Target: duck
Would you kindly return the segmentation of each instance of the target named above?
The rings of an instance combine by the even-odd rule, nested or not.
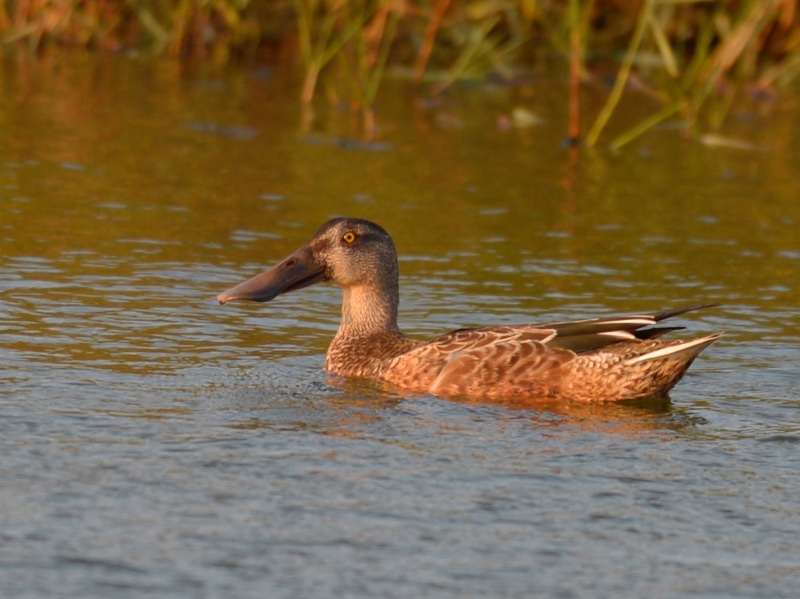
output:
[[[693,339],[662,340],[663,335],[685,327],[655,326],[666,319],[720,304],[710,303],[650,313],[538,324],[507,325],[457,329],[426,341],[405,336],[398,327],[399,283],[398,255],[392,237],[379,224],[359,218],[337,217],[323,224],[309,242],[269,269],[217,295],[219,304],[242,300],[267,303],[282,295],[324,282],[333,282],[343,289],[341,323],[328,349],[324,369],[336,376],[375,379],[412,393],[428,394],[441,398],[468,398],[474,400],[537,400],[575,402],[607,402],[666,397],[701,352],[724,334],[716,333]]]

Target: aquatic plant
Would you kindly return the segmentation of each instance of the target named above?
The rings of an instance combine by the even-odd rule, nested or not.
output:
[[[652,87],[664,106],[644,121],[614,139],[610,146],[618,148],[673,114],[680,113],[691,130],[696,132],[704,124],[713,130],[719,127],[736,99],[755,92],[766,95],[780,77],[787,83],[800,72],[800,40],[796,2],[785,0],[710,1],[706,0],[645,0],[641,9],[611,92],[586,137],[587,145],[595,144],[617,106],[634,69],[653,82]],[[644,56],[655,57],[649,65],[643,64]]]
[[[157,55],[209,59],[221,64],[238,57],[270,56],[299,63],[304,72],[300,101],[310,106],[323,88],[328,99],[361,115],[365,129],[374,129],[372,108],[388,67],[407,69],[414,81],[437,94],[459,81],[511,77],[555,57],[562,60],[569,79],[569,139],[594,145],[601,141],[633,80],[661,103],[647,119],[612,139],[611,147],[620,147],[665,119],[678,114],[692,134],[718,129],[743,97],[770,97],[775,87],[793,82],[800,73],[800,15],[796,0],[470,0],[166,0],[20,0],[0,5],[0,34],[5,45],[21,45],[34,52],[56,44],[115,51],[134,49]],[[604,67],[615,63],[614,82],[600,111],[587,117],[580,98],[587,85],[600,90]],[[581,121],[591,122],[584,135]]]
[[[0,3],[0,34],[4,43],[24,43],[32,51],[39,51],[51,44],[74,46],[111,51],[135,48],[157,55],[214,57],[219,60],[227,60],[231,53],[253,48],[260,42],[262,26],[250,14],[250,0],[170,0],[166,2],[151,0],[21,0],[11,3]]]
[[[331,96],[338,102],[347,102],[352,110],[361,113],[365,129],[371,132],[374,128],[373,104],[382,78],[399,20],[402,15],[402,5],[392,0],[359,0],[348,2],[339,2],[327,0],[292,0],[296,10],[298,37],[305,73],[301,96],[303,103],[310,104],[315,96],[320,75],[323,69],[333,62],[337,68],[336,82],[340,84],[331,88]]]

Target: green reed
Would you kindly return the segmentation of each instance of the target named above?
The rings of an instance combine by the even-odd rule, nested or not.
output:
[[[16,2],[0,3],[0,40],[6,44],[24,44],[32,51],[40,51],[51,45],[73,46],[107,51],[142,50],[155,55],[164,54],[189,57],[210,57],[224,61],[231,55],[251,51],[260,42],[262,25],[257,22],[251,13],[249,0],[127,0],[20,0]]]
[[[663,106],[646,120],[618,136],[611,143],[612,147],[619,148],[664,119],[678,112],[694,133],[703,128],[719,129],[735,102],[750,92],[759,91],[767,92],[777,79],[777,73],[788,75],[786,82],[799,72],[800,40],[796,28],[798,18],[795,3],[784,0],[711,1],[707,0],[645,0],[612,89],[605,104],[590,129],[585,140],[588,145],[595,144],[617,106],[639,57],[644,53],[654,53],[660,60],[656,66],[638,68],[639,73],[652,82]],[[689,38],[677,33],[688,29],[693,33]]]
[[[316,95],[320,76],[324,69],[331,68],[335,73],[330,82],[329,95],[335,102],[348,104],[352,111],[362,114],[364,130],[371,133],[375,126],[372,109],[380,83],[382,79],[399,21],[402,15],[393,0],[356,0],[348,2],[332,2],[324,0],[293,0],[297,18],[297,32],[305,74],[301,95],[302,103],[309,105]]]
[[[569,84],[569,138],[591,146],[606,138],[615,115],[633,80],[645,84],[655,101],[652,115],[610,140],[611,147],[620,148],[665,119],[679,116],[695,136],[719,128],[746,97],[769,96],[776,87],[791,84],[800,74],[800,6],[793,0],[424,0],[21,0],[0,3],[0,39],[8,46],[23,46],[35,52],[58,44],[113,51],[133,48],[156,55],[209,59],[221,64],[234,59],[279,56],[299,63],[305,74],[300,100],[309,107],[322,95],[360,115],[366,131],[374,129],[372,110],[389,66],[410,72],[413,80],[435,94],[462,80],[481,80],[489,75],[512,78],[519,69],[531,69],[541,62],[561,57]],[[581,102],[582,92],[596,84],[603,65],[617,60],[615,81],[601,109],[589,115]],[[585,133],[580,129],[583,121],[591,123]]]

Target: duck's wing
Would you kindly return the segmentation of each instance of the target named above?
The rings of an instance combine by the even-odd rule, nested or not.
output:
[[[505,396],[519,382],[527,386],[533,381],[545,382],[547,377],[539,375],[559,364],[575,359],[576,355],[573,351],[551,347],[547,343],[556,337],[556,331],[535,325],[485,327],[474,329],[461,329],[438,337],[392,360],[382,374],[382,378],[396,385],[444,396],[464,395]],[[525,388],[525,394],[537,391]]]
[[[386,364],[380,377],[398,386],[429,392],[432,385],[445,369],[456,371],[469,364],[477,365],[491,355],[499,351],[514,353],[525,347],[547,350],[545,342],[555,337],[555,331],[538,326],[511,326],[484,327],[477,329],[461,329],[447,333],[398,356]]]
[[[571,350],[552,347],[530,335],[523,334],[513,340],[503,341],[457,353],[451,354],[430,386],[429,391],[435,395],[448,396],[476,396],[480,394],[489,398],[530,397],[547,398],[557,396],[558,379],[564,371],[563,367],[577,359],[577,354]]]
[[[720,304],[704,304],[652,313],[538,324],[495,326],[456,330],[436,338],[416,349],[414,353],[422,358],[432,360],[436,357],[444,357],[449,360],[453,356],[495,346],[518,347],[533,343],[539,343],[553,349],[562,349],[577,353],[592,351],[620,342],[636,343],[645,340],[655,339],[669,332],[685,328],[676,326],[654,326],[667,319],[692,311],[716,306]]]
[[[611,344],[623,341],[634,342],[638,340],[654,339],[672,331],[683,329],[685,327],[673,327],[655,326],[658,322],[692,311],[720,305],[718,304],[704,304],[646,314],[608,317],[584,320],[550,323],[539,325],[542,329],[555,331],[555,336],[546,343],[550,346],[567,349],[580,353],[596,350]]]

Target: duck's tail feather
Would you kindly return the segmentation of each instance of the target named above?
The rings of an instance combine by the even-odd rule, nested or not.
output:
[[[717,333],[707,336],[687,341],[683,341],[658,348],[635,357],[626,360],[625,364],[629,366],[637,363],[662,359],[670,359],[693,360],[696,356],[717,339],[724,335],[724,333]]]
[[[702,309],[721,306],[721,303],[709,303],[697,305],[681,308],[662,311],[651,315],[650,316],[657,322],[689,312]]]

